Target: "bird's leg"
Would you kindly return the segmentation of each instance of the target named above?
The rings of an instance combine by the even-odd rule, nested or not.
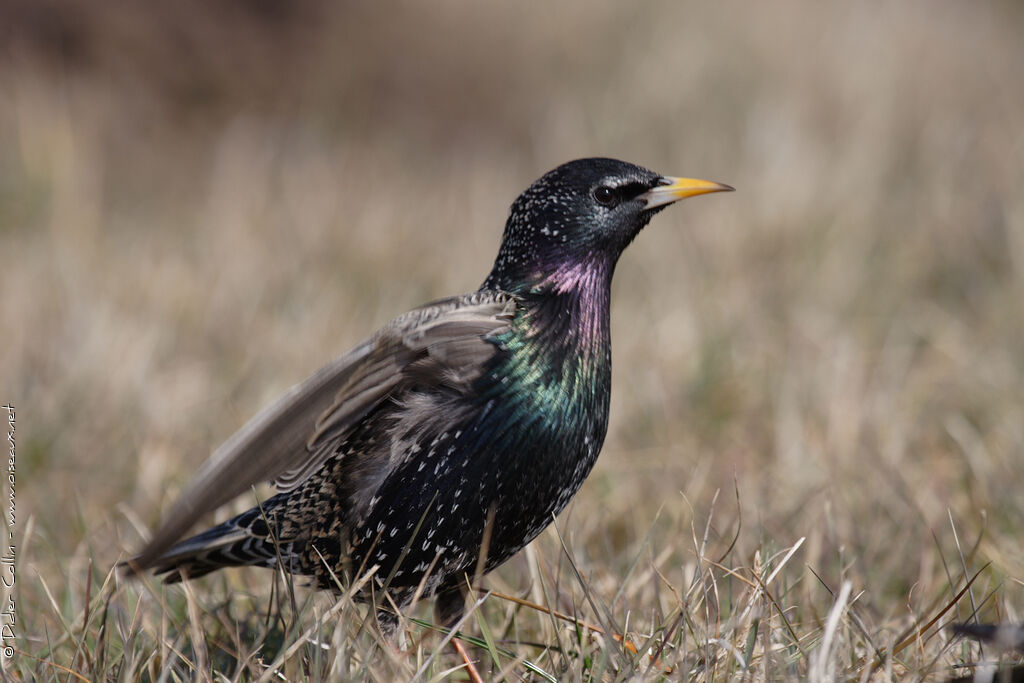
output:
[[[458,581],[447,584],[438,591],[435,598],[435,618],[439,625],[449,628],[454,628],[464,614],[467,594],[467,587]]]
[[[404,630],[399,629],[399,616],[394,612],[381,606],[375,606],[375,615],[378,627],[381,633],[387,641],[393,644],[397,649],[402,650],[406,646]]]
[[[435,599],[435,618],[440,625],[453,630],[464,614],[467,594],[467,588],[461,581],[456,581],[453,585],[449,585],[438,592]],[[466,665],[466,670],[472,683],[482,683],[483,680],[460,640],[453,636],[451,643]]]

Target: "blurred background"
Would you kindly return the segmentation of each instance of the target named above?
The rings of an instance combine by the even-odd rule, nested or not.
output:
[[[785,547],[806,536],[794,573],[808,565],[830,582],[849,577],[879,620],[905,613],[919,582],[945,581],[942,567],[982,539],[972,570],[991,560],[988,589],[1001,591],[1000,614],[1024,607],[1024,504],[1024,5],[1017,2],[558,3],[552,4],[281,2],[6,0],[0,6],[0,400],[17,409],[17,558],[26,593],[36,575],[56,585],[75,583],[90,561],[103,571],[137,545],[207,455],[264,404],[400,312],[427,300],[477,288],[490,268],[511,200],[535,178],[564,161],[583,156],[615,156],[662,172],[727,182],[739,191],[685,202],[658,217],[620,262],[613,298],[614,388],[611,427],[604,454],[562,523],[583,556],[610,563],[654,529],[656,542],[684,556],[692,523],[701,529],[714,509],[713,536],[724,550],[742,518],[736,564],[767,539]]]

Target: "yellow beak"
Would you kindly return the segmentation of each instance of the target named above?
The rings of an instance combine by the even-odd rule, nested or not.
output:
[[[713,192],[734,191],[734,187],[715,182],[697,179],[674,177],[662,177],[661,184],[640,195],[638,199],[644,199],[647,203],[645,209],[649,210],[664,205],[686,198]]]

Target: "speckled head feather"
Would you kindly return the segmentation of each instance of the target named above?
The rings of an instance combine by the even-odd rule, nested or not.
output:
[[[142,552],[126,564],[131,572],[153,567],[171,582],[238,565],[278,566],[330,590],[362,568],[377,567],[376,589],[388,589],[395,604],[404,606],[421,587],[423,597],[439,593],[440,618],[450,625],[461,609],[458,592],[484,552],[486,570],[496,567],[534,538],[571,499],[593,466],[607,431],[610,390],[611,348],[609,334],[610,282],[619,255],[657,211],[683,197],[732,188],[704,181],[664,177],[634,165],[610,159],[583,159],[560,166],[531,185],[513,204],[495,266],[479,291],[429,304],[401,316],[267,407],[220,447],[200,471]],[[270,480],[280,492],[263,504],[187,540],[179,540],[201,517],[260,482]],[[490,545],[483,543],[490,519]]]
[[[520,195],[512,205],[498,256],[484,287],[516,292],[548,280],[557,283],[559,273],[591,265],[601,268],[610,277],[619,256],[660,207],[648,210],[641,195],[663,182],[663,177],[645,168],[609,158],[590,158],[569,162],[545,174]]]

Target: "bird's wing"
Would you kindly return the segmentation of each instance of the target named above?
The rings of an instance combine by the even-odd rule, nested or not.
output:
[[[272,481],[280,490],[292,490],[327,460],[347,433],[377,404],[410,381],[449,384],[477,376],[497,348],[489,339],[508,328],[516,306],[513,296],[487,290],[432,303],[399,316],[370,338],[321,369],[259,413],[214,452],[173,507],[164,523],[140,554],[129,563],[134,570],[146,569],[202,517],[262,481]]]

